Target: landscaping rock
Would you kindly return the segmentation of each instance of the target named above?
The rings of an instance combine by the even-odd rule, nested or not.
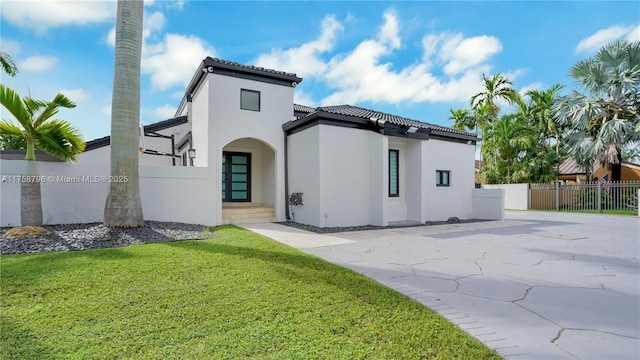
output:
[[[33,226],[24,226],[20,227],[15,227],[10,229],[3,233],[3,237],[12,238],[30,236],[34,236],[47,235],[51,234],[51,232],[41,227]]]
[[[169,222],[145,221],[144,227],[138,228],[109,228],[100,223],[60,225],[45,226],[41,229],[48,233],[33,232],[19,237],[11,237],[12,231],[18,232],[19,228],[3,229],[0,239],[0,254],[31,253],[53,251],[83,250],[110,247],[118,247],[139,244],[188,240],[206,239],[215,237],[213,230],[207,226]]]

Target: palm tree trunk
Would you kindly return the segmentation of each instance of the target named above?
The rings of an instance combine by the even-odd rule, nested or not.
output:
[[[117,5],[115,56],[115,63],[112,102],[111,137],[111,175],[115,179],[127,181],[115,181],[110,183],[110,190],[106,202],[104,216],[104,224],[111,227],[143,227],[143,216],[139,190],[138,157],[138,136],[140,116],[140,75],[143,20],[143,0],[118,0]]]
[[[21,181],[21,226],[42,226],[43,222],[43,218],[41,200],[41,194],[40,183],[35,181],[37,174],[37,165],[36,161],[27,161],[27,172],[24,181]]]

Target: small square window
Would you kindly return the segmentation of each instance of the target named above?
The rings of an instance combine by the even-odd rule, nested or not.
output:
[[[436,186],[450,186],[450,171],[440,170],[436,170]]]
[[[256,111],[260,111],[260,92],[258,91],[243,89],[241,89],[241,109],[248,110]]]

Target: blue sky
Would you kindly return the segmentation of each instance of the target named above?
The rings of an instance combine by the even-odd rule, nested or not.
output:
[[[490,1],[478,2],[378,1],[332,2],[162,1],[145,1],[145,35],[143,49],[141,123],[148,124],[172,117],[196,68],[206,56],[296,73],[305,79],[295,90],[295,102],[311,106],[351,104],[450,127],[449,109],[467,107],[470,96],[481,90],[482,74],[504,73],[513,81],[516,90],[545,89],[556,83],[573,86],[567,72],[577,61],[592,56],[602,45],[617,38],[640,40],[640,2],[601,2],[579,1],[552,2]],[[109,134],[114,52],[115,1],[1,1],[0,49],[10,54],[18,64],[20,73],[14,79],[2,74],[2,82],[24,95],[49,101],[58,92],[64,93],[77,103],[77,108],[61,111],[59,115],[80,129],[86,141]],[[3,110],[2,118],[10,116]]]

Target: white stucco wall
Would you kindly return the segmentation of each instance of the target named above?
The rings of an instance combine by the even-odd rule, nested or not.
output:
[[[407,160],[406,141],[404,138],[390,137],[388,144],[389,150],[399,150],[399,172],[398,176],[399,184],[399,197],[389,197],[387,202],[388,210],[388,221],[392,222],[397,221],[403,221],[407,220],[407,205],[406,201],[407,195],[411,190],[407,188],[407,174],[406,167]],[[386,192],[388,196],[388,186]],[[388,154],[387,156],[387,163],[388,161]]]
[[[424,184],[427,192],[426,199],[426,220],[433,221],[446,220],[453,216],[463,219],[471,218],[472,212],[472,191],[475,185],[474,180],[474,156],[475,146],[464,143],[458,143],[432,139],[426,141],[426,158],[424,164],[426,171],[426,177]],[[450,170],[450,187],[436,186],[436,170]]]
[[[291,118],[293,110],[293,88],[286,86],[215,74],[207,74],[206,79],[200,87],[208,90],[199,92],[193,99],[193,125],[195,130],[204,119],[209,123],[206,130],[208,145],[207,154],[208,164],[214,171],[216,178],[214,182],[219,189],[221,182],[221,161],[223,149],[229,144],[238,139],[255,139],[260,141],[270,148],[274,155],[274,159],[266,159],[273,167],[274,178],[272,189],[265,189],[261,197],[267,202],[272,198],[275,203],[276,219],[283,222],[285,217],[284,168],[284,135],[282,129],[282,124]],[[260,91],[260,111],[245,110],[240,108],[240,97],[241,89]],[[216,207],[218,223],[222,224],[222,202],[220,191],[216,197]],[[207,104],[208,112],[204,118],[195,108],[200,107],[204,110],[205,106],[200,105],[205,100]],[[264,166],[261,157],[253,159],[252,166],[256,166],[259,161]],[[201,150],[201,145],[197,143],[197,152]]]
[[[407,139],[406,144],[406,165],[405,169],[406,187],[407,220],[422,222],[426,222],[427,188],[423,185],[427,176],[426,169],[422,164],[426,162],[426,141],[411,139]]]
[[[504,204],[505,198],[503,189],[473,189],[472,210],[472,218],[476,219],[491,220],[504,220],[504,211],[505,207]]]
[[[369,137],[367,131],[319,124],[320,141],[320,226],[327,227],[365,225],[370,224],[369,209],[370,192],[369,163]]]
[[[372,132],[367,132],[369,143],[368,155],[369,153],[369,222],[371,225],[388,226],[388,159],[389,137]]]
[[[529,184],[523,183],[525,184],[505,184],[483,185],[483,188],[490,189],[504,189],[505,204],[504,202],[505,209],[522,210],[529,210]]]
[[[140,170],[140,193],[144,216],[145,220],[169,221],[208,225],[217,225],[213,210],[215,201],[216,190],[212,183],[213,174],[210,169],[194,167],[150,167],[142,166]]]
[[[210,185],[213,175],[208,168],[182,167],[149,167],[141,166],[140,171],[140,190],[144,216],[145,220],[174,221],[207,225],[217,225],[214,215],[213,208],[215,187]],[[38,162],[38,173],[45,181],[41,186],[43,220],[44,224],[57,224],[102,222],[104,207],[109,188],[108,183],[109,171],[107,163],[87,162],[74,164],[46,162]],[[0,184],[0,226],[20,226],[20,183],[7,181]],[[26,173],[26,161],[14,160],[0,160],[0,176],[14,176]]]
[[[192,98],[191,106],[186,106],[191,109],[191,114],[188,115],[192,126],[193,141],[193,145],[196,150],[196,157],[194,160],[194,166],[205,167],[209,165],[209,129],[210,125],[209,121],[210,117],[209,111],[213,111],[209,90],[210,89],[209,78],[208,76],[199,88],[195,92]]]
[[[320,134],[319,126],[315,126],[301,132],[288,136],[288,158],[289,166],[288,173],[289,185],[288,189],[289,193],[303,193],[303,206],[291,206],[293,219],[297,222],[317,226],[321,226],[320,205],[320,156],[319,152]]]

